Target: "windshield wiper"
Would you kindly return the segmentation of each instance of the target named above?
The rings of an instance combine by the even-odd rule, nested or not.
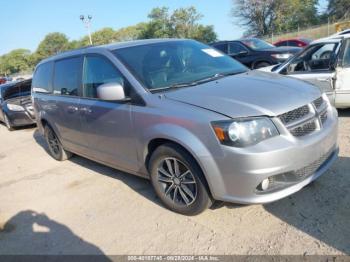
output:
[[[198,80],[190,82],[173,84],[165,87],[156,88],[149,90],[152,92],[157,92],[167,90],[180,88],[194,86],[208,82],[220,79],[225,77],[242,73],[246,72],[244,71],[233,71],[235,72],[217,73],[214,75]]]

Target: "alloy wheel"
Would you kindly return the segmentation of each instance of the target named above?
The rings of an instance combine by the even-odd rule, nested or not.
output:
[[[60,145],[58,139],[54,133],[50,128],[49,131],[47,135],[48,144],[51,152],[56,155],[59,155],[60,151]]]
[[[164,158],[160,163],[157,168],[158,182],[163,190],[163,194],[174,203],[183,206],[188,206],[195,202],[197,195],[197,184],[194,176],[189,168],[183,163],[179,160],[175,158]]]

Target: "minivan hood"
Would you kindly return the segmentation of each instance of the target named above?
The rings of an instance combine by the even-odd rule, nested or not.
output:
[[[258,71],[249,71],[242,74],[231,76],[192,87],[184,88],[165,93],[165,97],[169,99],[203,108],[234,118],[239,117],[259,116],[263,115],[272,116],[276,116],[307,104],[321,96],[320,91],[315,87],[303,81],[275,74]]]

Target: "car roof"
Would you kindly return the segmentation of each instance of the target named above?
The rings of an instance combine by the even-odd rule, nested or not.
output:
[[[176,39],[164,38],[162,39],[151,39],[137,40],[121,42],[103,45],[93,46],[88,46],[77,49],[70,50],[62,52],[58,54],[42,60],[38,65],[48,62],[53,61],[67,57],[81,54],[85,51],[108,50],[112,51],[118,49],[137,46],[144,45],[146,45],[158,43],[163,43],[181,41],[192,41],[194,40],[184,39]]]

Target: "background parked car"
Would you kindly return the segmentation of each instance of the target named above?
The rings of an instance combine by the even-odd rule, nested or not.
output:
[[[301,48],[295,47],[276,47],[273,45],[262,40],[255,38],[249,38],[245,39],[241,39],[232,41],[221,41],[210,44],[217,49],[225,53],[252,69],[256,69],[276,64],[283,62],[288,59],[295,54],[301,51]]]
[[[338,108],[346,108],[350,107],[350,34],[348,35],[331,37],[320,39],[311,43],[305,50],[288,61],[280,65],[261,69],[264,71],[268,71],[291,76],[307,81],[319,87],[324,92],[327,94],[333,104]]]
[[[15,127],[30,125],[35,124],[35,119],[31,99],[31,79],[23,81],[5,84],[0,87],[0,121],[4,122],[7,128],[11,130]]]
[[[298,47],[304,47],[309,45],[312,41],[311,39],[305,38],[292,38],[288,39],[280,40],[274,43],[275,46],[279,47],[283,46]]]
[[[8,81],[7,80],[5,77],[0,77],[0,85],[4,84]]]

